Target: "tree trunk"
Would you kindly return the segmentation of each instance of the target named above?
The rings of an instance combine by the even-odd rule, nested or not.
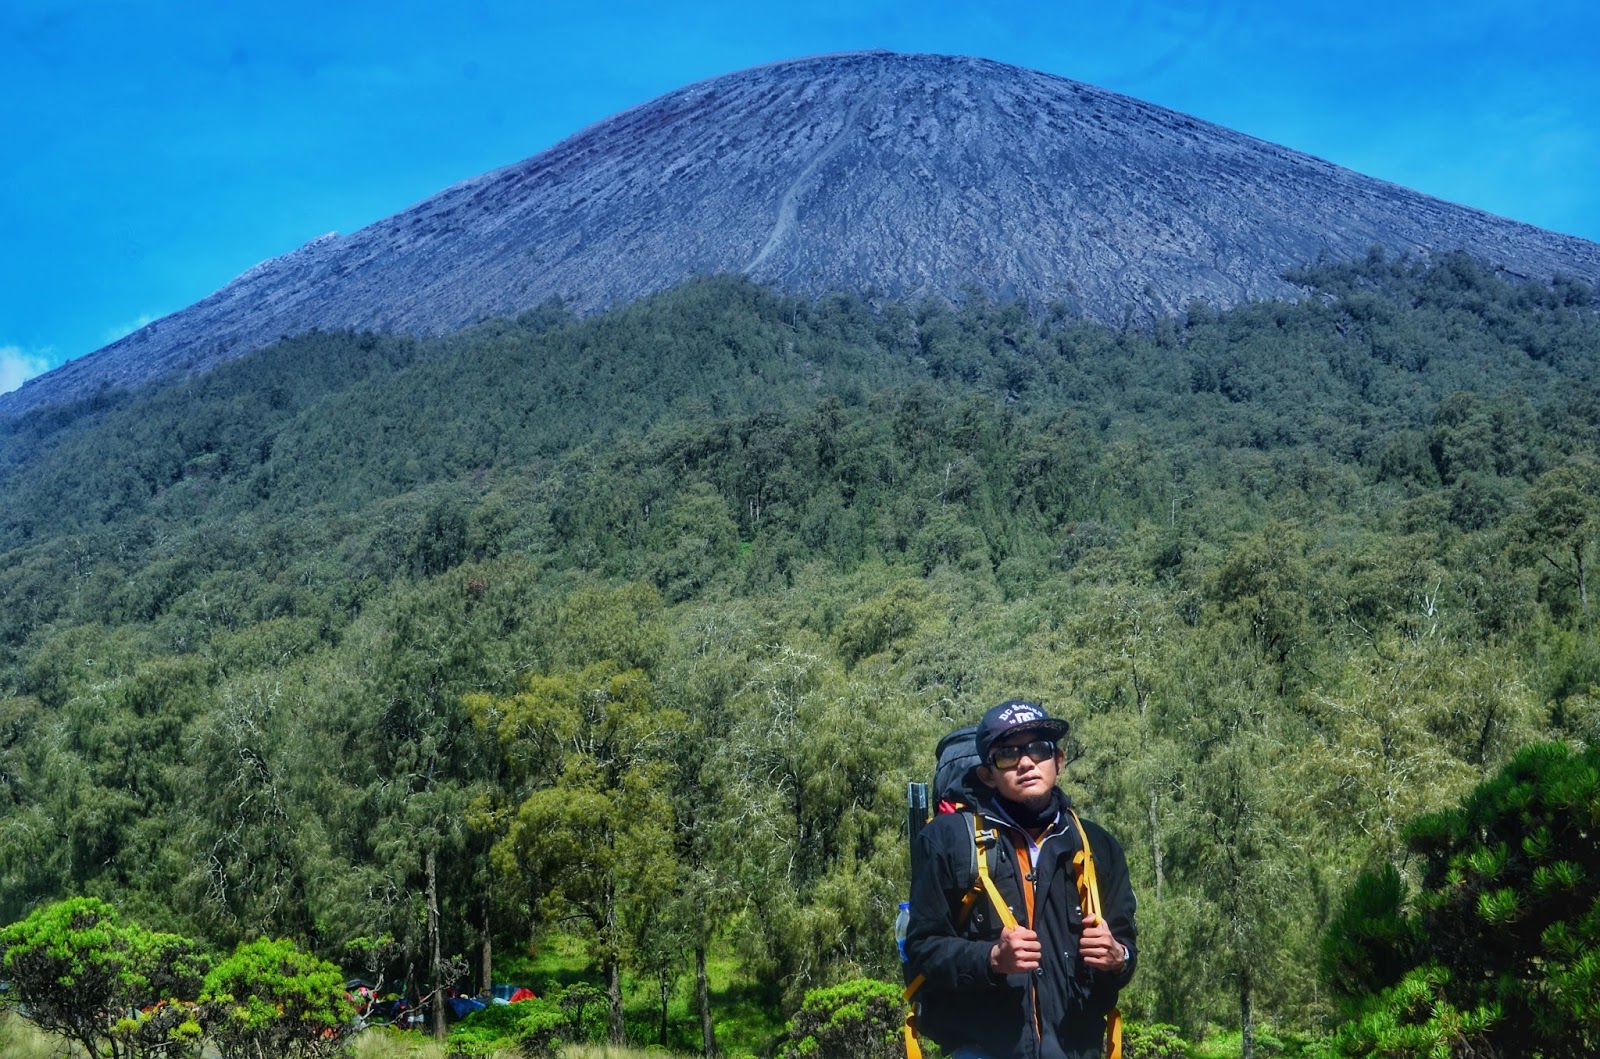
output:
[[[1158,903],[1161,899],[1164,883],[1163,856],[1158,808],[1158,792],[1153,788],[1150,793],[1149,810],[1149,820],[1151,831],[1155,889],[1155,899]]]
[[[425,868],[427,880],[427,929],[429,936],[431,969],[430,974],[432,987],[430,1005],[433,1037],[442,1042],[446,1036],[446,1028],[443,991],[441,985],[443,974],[439,928],[436,863],[434,851],[430,849],[426,855]]]
[[[626,1043],[620,968],[621,948],[618,938],[616,885],[613,879],[605,885],[603,916],[603,936],[605,940],[605,962],[609,1008],[608,1035],[610,1044],[618,1048]]]
[[[668,1023],[669,977],[667,973],[664,969],[659,976],[659,1020],[658,1043],[664,1050],[667,1046]]]
[[[490,925],[490,906],[487,897],[484,904],[481,947],[481,966],[482,996],[486,1003],[492,997],[493,989],[492,966],[492,951]]]
[[[708,1059],[715,1059],[719,1054],[716,1044],[714,1022],[712,1017],[705,944],[701,943],[696,945],[695,954],[696,980],[696,1000],[701,1023],[703,1046],[703,1055]]]
[[[1239,978],[1239,997],[1241,1020],[1241,1059],[1254,1059],[1254,1037],[1250,973],[1246,970],[1241,970]]]
[[[1586,570],[1583,558],[1584,541],[1580,538],[1574,548],[1580,596],[1580,614],[1586,615],[1587,609]]]
[[[609,1041],[611,1045],[619,1047],[625,1043],[625,1031],[623,1017],[623,1003],[620,973],[620,962],[615,955],[607,957],[607,971],[609,1010]]]

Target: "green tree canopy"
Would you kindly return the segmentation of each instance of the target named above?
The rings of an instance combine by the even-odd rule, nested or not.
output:
[[[192,1006],[208,963],[195,943],[174,935],[154,933],[122,920],[109,904],[94,898],[70,898],[39,909],[26,918],[0,930],[0,970],[35,1024],[82,1046],[92,1056],[153,1055],[198,1037],[198,1028],[183,1002]],[[166,1014],[149,1014],[158,1005],[172,1005]]]
[[[1324,941],[1323,967],[1330,987],[1343,997],[1350,1019],[1336,1040],[1344,1055],[1413,1056],[1422,1024],[1439,1054],[1535,1055],[1551,1059],[1591,1057],[1600,1049],[1600,847],[1594,832],[1600,817],[1600,746],[1577,752],[1559,743],[1524,748],[1502,771],[1469,794],[1457,808],[1420,819],[1408,830],[1407,845],[1422,861],[1413,892],[1391,868],[1361,877]]]

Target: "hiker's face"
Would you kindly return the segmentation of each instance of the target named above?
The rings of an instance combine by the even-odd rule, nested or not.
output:
[[[1058,748],[1053,754],[1048,754],[1037,760],[1025,752],[1021,752],[1014,767],[1002,769],[992,764],[978,767],[978,777],[1005,799],[1032,807],[1041,807],[1049,799],[1058,777],[1063,758]],[[994,758],[996,750],[1004,748],[1022,748],[1038,739],[1038,734],[1025,732],[999,739],[990,750],[990,759]]]

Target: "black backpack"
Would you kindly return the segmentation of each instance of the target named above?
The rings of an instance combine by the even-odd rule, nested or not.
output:
[[[932,793],[937,804],[971,805],[975,800],[972,794],[972,785],[978,782],[972,772],[981,762],[977,749],[977,725],[969,725],[950,732],[939,741],[936,751],[937,762]]]

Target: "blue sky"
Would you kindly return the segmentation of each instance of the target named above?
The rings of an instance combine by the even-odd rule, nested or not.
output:
[[[843,0],[778,6],[716,0],[703,3],[331,0],[0,0],[0,391],[208,295],[245,269],[328,231],[351,232],[473,175],[528,157],[596,121],[690,82],[785,58],[870,48],[982,56],[1092,83],[1282,144],[1423,192],[1584,238],[1600,240],[1600,65],[1593,53],[1600,17],[1594,0],[1288,3],[1253,0],[1063,0],[1001,4]]]

